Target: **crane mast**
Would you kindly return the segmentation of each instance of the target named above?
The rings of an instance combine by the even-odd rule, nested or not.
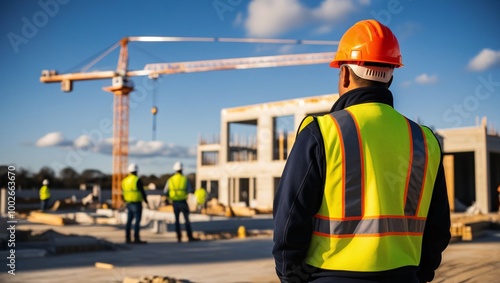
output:
[[[89,80],[112,79],[112,85],[102,88],[106,91],[114,94],[113,108],[113,147],[112,154],[113,158],[112,177],[112,207],[116,209],[121,207],[123,202],[122,197],[121,182],[127,173],[128,155],[129,120],[129,95],[134,89],[133,82],[128,78],[138,76],[146,76],[155,77],[159,75],[226,70],[261,68],[329,63],[334,56],[335,52],[312,53],[281,55],[225,59],[181,62],[146,64],[143,70],[128,70],[128,42],[133,41],[205,41],[267,43],[309,44],[336,45],[337,41],[303,41],[291,40],[257,39],[211,38],[188,38],[166,37],[126,37],[119,41],[120,52],[116,71],[81,72],[60,74],[53,70],[43,70],[39,81],[46,83],[60,82],[62,91],[68,92],[72,91],[74,81]]]

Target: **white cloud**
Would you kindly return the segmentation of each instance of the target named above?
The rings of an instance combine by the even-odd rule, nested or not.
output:
[[[73,142],[73,146],[76,148],[90,148],[92,145],[93,144],[91,139],[90,137],[86,135],[82,135]]]
[[[415,78],[415,81],[420,84],[432,84],[437,82],[438,80],[438,79],[437,75],[429,76],[428,74],[424,73]]]
[[[279,35],[306,24],[319,24],[320,28],[316,28],[316,33],[324,33],[328,32],[333,28],[333,24],[340,19],[356,11],[356,3],[349,0],[323,0],[318,7],[310,8],[304,5],[298,0],[253,0],[249,3],[248,10],[248,16],[244,21],[244,25],[249,35],[252,36],[266,37]],[[370,5],[370,0],[361,0],[357,3],[361,5]],[[240,22],[239,16],[238,14],[235,23]]]
[[[46,147],[61,146],[65,146],[71,144],[67,141],[66,141],[62,133],[60,132],[52,132],[45,135],[36,141],[35,145],[39,147]]]
[[[332,22],[347,15],[355,10],[355,6],[353,1],[347,0],[324,0],[318,8],[315,8],[310,11],[313,18],[321,22]]]
[[[496,51],[488,48],[484,48],[484,49],[472,59],[470,61],[468,65],[468,68],[473,71],[482,71],[492,67],[496,65],[500,65],[500,50]]]
[[[273,36],[294,28],[303,24],[306,19],[306,8],[300,4],[298,0],[253,0],[248,7],[248,17],[245,22],[245,26],[249,35],[254,36]]]
[[[141,158],[156,157],[192,158],[196,156],[196,149],[184,146],[174,144],[170,144],[160,141],[144,141],[131,139],[129,142],[129,156]],[[82,135],[73,141],[69,140],[66,140],[60,132],[53,132],[45,135],[36,142],[36,146],[41,147],[72,147],[76,149],[84,149],[88,151],[108,155],[112,155],[113,138],[94,140],[90,137],[86,135]]]

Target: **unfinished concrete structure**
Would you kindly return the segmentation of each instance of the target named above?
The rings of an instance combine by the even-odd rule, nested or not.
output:
[[[221,113],[221,131],[220,135],[211,139],[200,138],[197,154],[197,187],[205,187],[212,197],[216,197],[224,205],[238,206],[238,205],[267,210],[271,209],[274,196],[287,156],[295,139],[296,129],[306,115],[328,113],[332,105],[338,98],[337,94],[326,95],[296,99],[239,107],[223,109]]]
[[[327,113],[338,98],[338,94],[330,94],[247,106],[223,109],[221,113],[221,133],[212,139],[200,138],[197,154],[197,180],[196,187],[203,187],[223,205],[244,206],[266,210],[271,209],[275,192],[289,152],[295,139],[295,130],[306,115]],[[497,188],[500,184],[500,135],[487,131],[486,123],[476,127],[437,130],[445,154],[444,163],[451,209],[458,211],[463,210],[457,203],[463,204],[462,207],[467,207],[475,203],[483,213],[498,210]]]
[[[499,199],[497,189],[500,185],[500,136],[492,129],[488,130],[486,119],[483,119],[482,124],[475,127],[456,128],[439,130],[437,131],[443,138],[444,142],[444,146],[443,150],[445,154],[443,161],[448,189],[448,194],[452,211],[460,211],[464,209],[459,206],[470,206],[474,203],[484,213],[494,211],[498,211],[499,205]]]

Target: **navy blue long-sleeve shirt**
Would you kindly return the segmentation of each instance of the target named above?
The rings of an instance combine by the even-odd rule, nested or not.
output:
[[[380,272],[353,272],[324,270],[309,266],[304,262],[312,235],[313,216],[317,213],[321,204],[324,192],[326,160],[322,135],[317,124],[313,122],[308,125],[299,133],[286,163],[274,201],[273,215],[274,219],[274,242],[273,253],[275,260],[277,274],[282,282],[308,282],[309,278],[328,277],[334,277],[341,282],[347,282],[351,277],[370,279],[389,278],[409,272],[416,272],[420,282],[431,281],[434,276],[434,272],[441,262],[441,254],[448,244],[450,237],[450,215],[443,168],[440,164],[435,183],[423,238],[421,261],[419,268],[403,268],[396,270]],[[340,110],[352,105],[373,102],[383,103],[393,106],[393,100],[391,91],[372,87],[353,90],[341,96],[332,108],[331,112]],[[340,281],[340,277],[347,281]]]

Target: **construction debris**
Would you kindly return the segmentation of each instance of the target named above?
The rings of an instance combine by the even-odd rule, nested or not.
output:
[[[46,213],[37,211],[32,211],[29,216],[27,220],[31,222],[41,223],[50,225],[61,226],[74,223],[73,221],[69,219],[59,215]]]
[[[113,269],[114,267],[114,265],[106,263],[98,262],[96,262],[95,265],[96,268],[107,269]]]
[[[476,238],[482,235],[486,229],[491,229],[494,223],[498,223],[500,219],[495,219],[490,215],[486,215],[475,213],[473,214],[465,214],[457,216],[452,217],[452,224],[450,230],[451,235],[453,240],[471,241]]]
[[[207,202],[207,206],[205,210],[205,213],[208,215],[225,215],[226,213],[226,208],[224,205],[220,204],[216,198],[212,198],[211,200]]]
[[[144,276],[140,278],[134,278],[126,277],[124,278],[123,283],[191,283],[191,281],[182,279],[177,279],[169,277],[159,276]]]
[[[251,217],[255,215],[256,213],[254,209],[244,206],[233,206],[231,207],[232,213],[232,215],[238,217]]]

